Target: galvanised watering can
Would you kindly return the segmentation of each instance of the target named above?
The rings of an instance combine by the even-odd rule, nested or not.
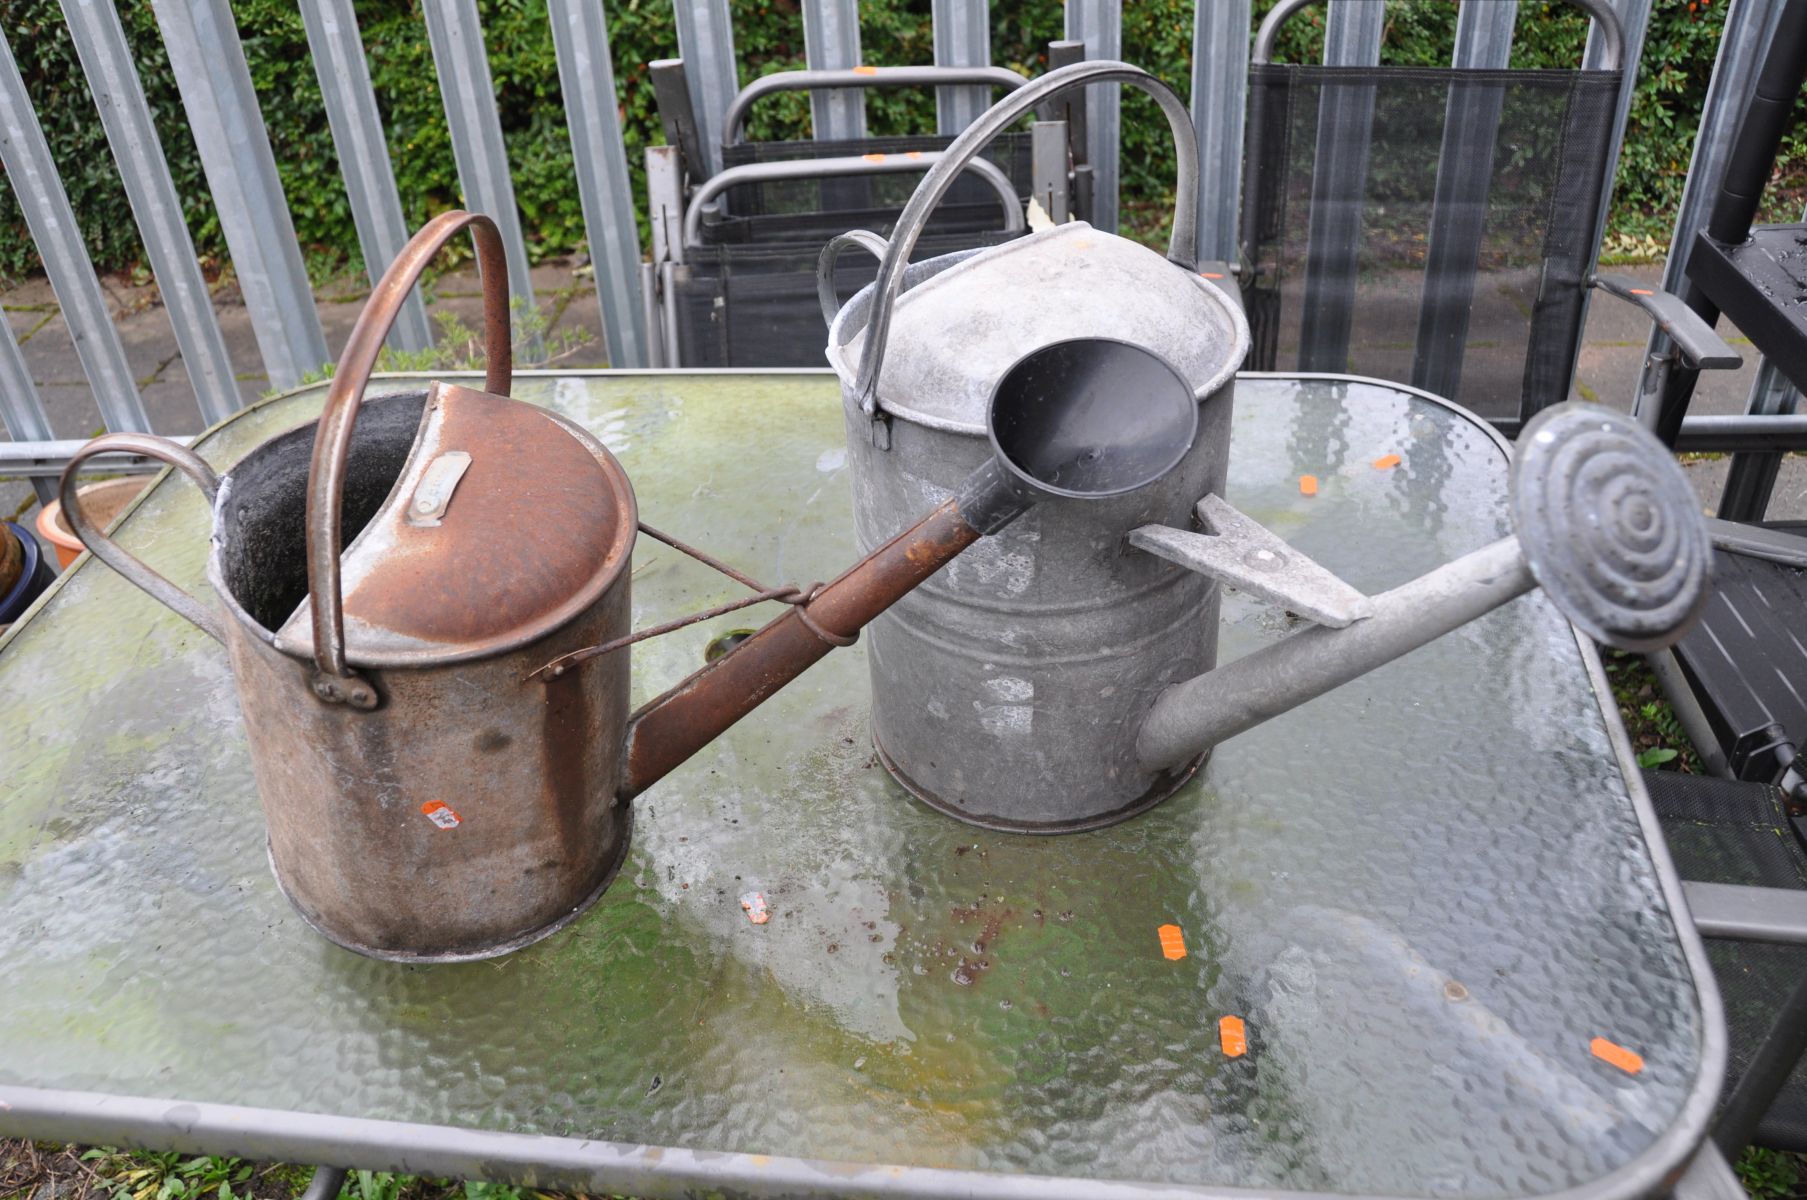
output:
[[[863,548],[878,545],[990,455],[984,413],[997,382],[1024,354],[1072,338],[1112,338],[1165,358],[1190,386],[1199,412],[1200,434],[1175,471],[1153,488],[1103,503],[1050,501],[937,576],[875,626],[869,639],[874,745],[892,775],[924,802],[976,825],[1053,833],[1105,825],[1144,810],[1178,789],[1199,765],[1195,759],[1148,769],[1134,755],[1137,724],[1160,691],[1212,667],[1216,653],[1218,597],[1208,578],[1123,547],[1125,531],[1151,522],[1185,527],[1200,496],[1222,492],[1227,474],[1234,373],[1249,349],[1249,331],[1239,307],[1196,269],[1198,159],[1192,123],[1183,102],[1161,82],[1127,63],[1087,62],[1052,71],[1008,96],[957,137],[906,206],[888,243],[871,233],[844,234],[825,247],[818,277],[830,326],[827,357],[841,379],[856,532]],[[1169,122],[1180,168],[1168,256],[1077,221],[991,248],[908,263],[925,222],[964,164],[1024,113],[1073,87],[1126,82],[1152,95]],[[842,249],[858,246],[883,258],[877,280],[836,311],[832,266]]]
[[[222,478],[182,445],[142,434],[104,435],[74,456],[60,486],[72,526],[94,554],[228,648],[279,887],[306,921],[334,943],[372,957],[420,962],[486,958],[532,943],[574,919],[607,887],[628,850],[631,800],[980,538],[1047,499],[1115,501],[1161,481],[1195,442],[1198,413],[1188,391],[1155,356],[1110,342],[1063,350],[1024,365],[1025,387],[1002,382],[990,411],[991,452],[950,495],[830,584],[764,590],[706,615],[774,598],[791,606],[756,634],[633,713],[629,711],[629,655],[629,632],[630,557],[640,525],[632,485],[608,449],[577,425],[506,395],[511,379],[505,258],[493,222],[479,214],[447,213],[422,228],[382,278],[349,338],[319,419],[257,447]],[[223,614],[194,599],[123,551],[88,520],[74,491],[79,462],[109,450],[149,454],[182,469],[212,500],[213,530],[208,576]],[[366,383],[396,312],[433,253],[464,228],[474,233],[484,288],[488,361],[484,391],[438,382],[422,393],[362,401]],[[1083,370],[1053,393],[1040,384],[1050,369],[1067,376],[1082,359]],[[1146,399],[1125,406],[1123,385]]]
[[[1577,625],[1613,644],[1646,648],[1675,640],[1695,618],[1703,598],[1709,544],[1690,490],[1663,448],[1633,424],[1603,409],[1553,409],[1521,438],[1516,536],[1375,599],[1362,595],[1224,502],[1234,373],[1250,346],[1241,311],[1196,270],[1198,164],[1192,125],[1177,95],[1144,72],[1121,62],[1087,62],[1051,72],[998,103],[953,142],[907,204],[889,241],[862,230],[838,236],[823,251],[818,279],[829,330],[827,358],[841,378],[857,532],[863,546],[877,546],[989,456],[984,413],[999,381],[1021,357],[1073,339],[1116,338],[1171,361],[1199,408],[1199,439],[1160,483],[1106,503],[1049,501],[933,578],[874,624],[869,644],[873,737],[881,761],[904,787],[930,805],[976,825],[1042,834],[1087,829],[1125,819],[1159,802],[1186,781],[1215,743],[1397,657],[1542,582]],[[1069,89],[1111,81],[1148,91],[1168,118],[1180,162],[1172,237],[1166,257],[1076,221],[998,247],[908,263],[922,225],[967,160],[1031,107]],[[1220,582],[1277,602],[1318,626],[1220,670],[1215,667]],[[840,308],[832,286],[834,260],[850,246],[882,258],[877,280]],[[1143,399],[1121,388],[1125,406]]]

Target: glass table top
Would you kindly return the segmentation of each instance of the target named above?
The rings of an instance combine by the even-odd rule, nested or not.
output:
[[[1679,930],[1599,698],[1597,673],[1566,622],[1537,594],[1220,747],[1190,786],[1155,810],[1112,829],[1048,839],[964,827],[914,801],[878,766],[867,734],[864,650],[838,651],[637,801],[632,851],[617,881],[590,913],[547,941],[493,962],[409,968],[354,956],[313,935],[275,890],[230,674],[219,646],[87,558],[0,647],[0,1133],[54,1109],[46,1089],[720,1152],[726,1179],[745,1182],[762,1156],[973,1171],[979,1192],[1043,1175],[1084,1196],[1090,1180],[1339,1193],[1482,1197],[1636,1190],[1698,1141],[1715,1081],[1717,1005],[1690,930]],[[770,583],[830,578],[854,557],[837,385],[826,373],[521,376],[514,394],[572,416],[607,442],[634,480],[643,518]],[[1238,382],[1228,499],[1360,588],[1380,591],[1507,533],[1505,451],[1466,415],[1405,390],[1359,381],[1251,376]],[[180,476],[158,485],[122,525],[120,543],[206,599],[207,511]],[[735,598],[736,585],[645,537],[632,567],[636,628]],[[636,703],[695,668],[712,638],[766,620],[766,605],[634,646]],[[222,472],[263,439],[316,415],[323,393],[309,388],[248,411],[204,437],[197,449]],[[1231,594],[1224,605],[1223,659],[1288,633],[1288,615]],[[538,1150],[486,1157],[484,1173],[519,1178]],[[893,1171],[894,1190],[934,1193],[951,1176]],[[1594,1053],[1600,1037],[1642,1058],[1634,1074]],[[1246,1051],[1227,1055],[1223,1017],[1242,1020]],[[761,891],[772,919],[752,925],[739,899]],[[1165,956],[1161,926],[1178,925],[1185,957]],[[366,1146],[351,1165],[406,1165]],[[220,1153],[269,1148],[216,1135]]]

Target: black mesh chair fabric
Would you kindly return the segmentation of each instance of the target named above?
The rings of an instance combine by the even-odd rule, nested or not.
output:
[[[1517,416],[1566,399],[1582,322],[1586,270],[1591,260],[1620,73],[1597,71],[1506,71],[1258,65],[1251,68],[1244,238],[1254,272],[1245,276],[1244,297],[1254,337],[1252,368],[1347,372],[1412,383],[1493,418]]]
[[[817,295],[816,274],[819,244],[731,245],[691,248],[685,263],[676,268],[673,290],[680,362],[687,367],[826,367],[827,328]],[[857,249],[850,249],[836,262],[837,294],[844,301],[876,278],[878,262]],[[997,244],[1010,239],[1000,231],[987,234],[945,234],[920,237],[912,257],[916,261],[961,249]]]
[[[849,229],[867,229],[887,236],[921,178],[921,173],[909,172],[857,178],[806,179],[740,184],[725,190],[724,218],[705,221],[700,235],[707,244],[770,244],[776,241],[821,242]],[[939,136],[898,136],[845,141],[802,141],[741,144],[724,148],[724,168],[754,163],[944,150],[953,139]],[[991,188],[964,172],[928,219],[926,234],[984,233],[999,230],[1004,222],[1001,201]],[[1020,201],[1026,200],[1033,190],[1030,137],[1026,134],[1001,134],[980,154],[1008,177]]]
[[[817,295],[816,274],[819,251],[830,237],[857,228],[888,236],[922,176],[918,171],[865,177],[803,179],[735,185],[724,192],[726,217],[704,220],[700,245],[687,246],[668,297],[675,323],[678,360],[684,367],[823,367],[827,332]],[[1001,197],[981,181],[963,173],[931,215],[911,257],[915,259],[1007,241]],[[924,136],[744,144],[724,148],[724,165],[875,154],[896,154],[945,149],[951,138]],[[1027,134],[1000,135],[982,154],[1007,175],[1022,204],[1032,190],[1031,147]],[[839,294],[844,300],[875,278],[878,264],[860,251],[848,250],[836,265]]]
[[[1807,854],[1789,819],[1785,794],[1767,785],[1664,772],[1646,772],[1645,782],[1678,869],[1683,879],[1807,890]],[[1807,947],[1713,940],[1706,947],[1724,1000],[1731,1037],[1728,1085],[1743,1075],[1784,998],[1807,972]],[[1759,1125],[1754,1141],[1773,1148],[1807,1151],[1807,1062],[1799,1064]]]

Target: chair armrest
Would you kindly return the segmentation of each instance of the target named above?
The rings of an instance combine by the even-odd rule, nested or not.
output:
[[[1673,293],[1643,287],[1622,276],[1596,273],[1589,284],[1640,307],[1676,345],[1686,366],[1695,369],[1735,369],[1743,365],[1743,358],[1727,344],[1712,327]]]

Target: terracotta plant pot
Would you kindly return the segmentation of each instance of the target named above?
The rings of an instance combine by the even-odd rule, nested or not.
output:
[[[93,524],[104,530],[109,528],[118,514],[140,494],[153,477],[147,475],[120,478],[84,485],[77,490],[84,510]],[[65,570],[85,549],[63,515],[60,501],[54,501],[41,509],[36,519],[37,532],[46,540],[54,545],[60,568]]]

